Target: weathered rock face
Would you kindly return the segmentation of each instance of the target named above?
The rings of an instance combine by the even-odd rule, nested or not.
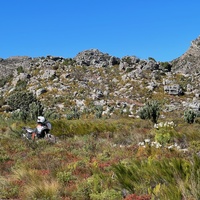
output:
[[[191,45],[187,52],[186,51],[183,55],[176,59],[172,61],[173,66],[172,70],[174,71],[172,72],[179,72],[185,74],[197,73],[198,75],[200,72],[200,35],[199,37],[191,42]]]
[[[1,76],[3,77],[13,74],[14,70],[15,70],[19,67],[24,67],[29,68],[31,66],[32,62],[32,58],[27,56],[14,56],[16,57],[12,57],[5,59],[1,59],[0,62],[0,66]]]
[[[119,68],[121,70],[125,70],[130,69],[130,70],[135,68],[138,63],[139,63],[140,59],[134,56],[126,56],[122,58],[120,63]]]
[[[83,66],[89,66],[104,67],[116,65],[120,63],[120,59],[116,57],[110,56],[109,54],[105,54],[96,49],[90,49],[92,50],[88,50],[78,53],[77,55],[74,59],[78,65]]]
[[[178,84],[174,84],[172,85],[165,85],[164,88],[165,93],[167,93],[171,95],[182,95],[183,93],[183,91],[180,85]]]

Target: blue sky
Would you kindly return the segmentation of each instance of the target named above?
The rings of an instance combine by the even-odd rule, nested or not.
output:
[[[136,56],[142,59],[148,59],[148,57],[152,57],[158,61],[170,61],[180,56],[187,51],[190,46],[192,40],[196,39],[200,34],[200,11],[199,13],[200,4],[200,0],[115,0],[5,0],[1,0],[0,23],[0,58],[7,58],[11,56],[26,56],[37,57],[50,55],[55,56],[60,56],[66,58],[72,58],[82,51],[94,48],[99,50],[104,53],[121,58],[124,56]]]

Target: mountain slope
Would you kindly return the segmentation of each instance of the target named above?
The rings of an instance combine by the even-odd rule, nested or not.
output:
[[[76,57],[67,59],[60,57],[56,57],[52,56],[33,58],[25,56],[8,58],[0,60],[1,78],[0,84],[1,102],[0,107],[2,112],[7,111],[13,111],[12,105],[8,105],[7,99],[12,95],[16,94],[20,91],[31,92],[36,95],[37,99],[42,102],[46,110],[51,110],[64,116],[76,107],[80,112],[89,112],[94,114],[94,109],[100,106],[102,111],[105,116],[109,117],[114,114],[124,114],[128,116],[137,117],[137,110],[148,101],[155,99],[161,102],[163,106],[163,116],[176,113],[173,111],[182,112],[189,107],[198,112],[200,108],[199,92],[199,76],[198,71],[200,59],[200,38],[197,38],[192,44],[188,51],[180,57],[174,60],[170,63],[166,62],[159,62],[150,57],[148,60],[142,60],[134,56],[126,56],[120,59],[95,49],[88,50],[78,53]]]

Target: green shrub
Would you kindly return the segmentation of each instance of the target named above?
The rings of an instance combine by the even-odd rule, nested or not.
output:
[[[102,119],[103,107],[104,106],[99,106],[101,105],[95,107],[96,112],[95,113],[96,118],[100,119],[101,117]]]
[[[44,111],[44,117],[49,120],[59,119],[61,117],[60,114],[53,110],[49,109],[48,109]]]
[[[74,199],[82,199],[101,200],[121,200],[122,198],[121,192],[117,190],[111,189],[113,188],[108,188],[107,183],[108,185],[106,177],[99,173],[95,173],[86,180],[80,184],[77,190],[73,195],[77,197]]]
[[[172,67],[172,65],[168,62],[161,62],[160,65],[162,70],[168,72],[170,72]]]
[[[20,73],[24,73],[24,70],[22,66],[19,66],[17,69],[18,76]]]
[[[66,114],[66,118],[69,120],[75,119],[79,119],[80,117],[80,112],[79,112],[77,107],[73,107],[71,110],[71,112]]]
[[[192,140],[189,144],[189,148],[191,152],[196,153],[200,152],[200,141],[198,140],[194,140],[196,141]]]
[[[33,93],[25,91],[20,91],[22,92],[15,92],[8,97],[7,100],[8,105],[13,109],[11,110],[23,109],[28,111],[29,110],[29,106],[32,102],[36,102],[37,100],[35,96],[34,97]]]
[[[174,127],[169,125],[165,125],[165,124],[168,124],[166,123],[165,122],[164,126],[157,128],[159,129],[155,129],[151,132],[155,134],[155,141],[159,142],[160,144],[165,145],[169,143],[173,143],[178,141],[183,144],[185,144],[186,140],[185,142],[185,136],[184,134],[180,134]]]
[[[25,121],[26,120],[35,120],[37,117],[38,116],[43,114],[43,109],[44,109],[40,101],[38,101],[34,95],[30,92],[23,91],[21,92],[16,92],[9,96],[7,100],[8,105],[11,107],[12,111],[14,111],[12,114],[12,118]]]
[[[27,110],[23,109],[23,108],[19,110],[14,110],[16,111],[12,112],[12,116],[11,114],[12,119],[17,120],[27,121],[32,120],[36,120],[38,116],[43,115],[43,106],[38,102],[34,102],[29,105],[29,110]]]
[[[66,184],[71,180],[75,179],[74,178],[71,171],[65,172],[67,171],[60,171],[58,172],[57,172],[56,176],[59,182]]]
[[[193,110],[186,110],[184,113],[184,118],[186,122],[190,124],[194,123],[195,119],[197,115],[196,114]]]
[[[67,66],[71,65],[74,66],[76,62],[76,61],[71,58],[66,59],[64,60],[63,64]]]
[[[18,91],[22,91],[26,89],[27,84],[27,80],[19,80],[16,85],[15,90]]]
[[[113,189],[107,189],[102,192],[98,193],[94,193],[90,194],[90,198],[93,200],[109,200],[107,199],[112,200],[120,200],[122,199],[122,195],[120,191],[117,191]]]
[[[148,57],[148,60],[151,60],[155,62],[157,61],[153,58],[151,57]]]
[[[7,83],[13,78],[13,75],[8,75],[10,76],[2,77],[1,76],[0,83],[0,87],[2,87]]]
[[[20,186],[10,182],[8,180],[4,180],[1,176],[0,179],[0,199],[16,199],[14,198],[18,197],[19,191]]]
[[[3,97],[1,95],[0,98],[0,107],[2,107],[4,105],[5,101]]]
[[[156,131],[155,140],[161,144],[164,145],[168,143],[170,141],[171,137],[170,133],[165,131]]]
[[[155,101],[147,102],[147,104],[139,111],[139,115],[141,119],[150,119],[153,123],[157,123],[158,117],[159,119],[160,111],[160,106],[158,102],[159,101],[153,100]]]

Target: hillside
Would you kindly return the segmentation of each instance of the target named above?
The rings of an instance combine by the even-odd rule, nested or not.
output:
[[[0,151],[0,199],[31,200],[158,200],[200,200],[200,121],[199,114],[200,106],[199,75],[200,58],[199,49],[200,37],[191,42],[191,47],[180,57],[170,62],[160,62],[151,57],[144,61],[134,56],[126,56],[121,59],[102,52],[97,49],[91,49],[79,53],[73,58],[66,58],[50,56],[33,58],[26,56],[18,56],[0,60]],[[41,114],[48,118],[53,126],[52,132],[56,137],[56,143],[52,144],[44,139],[32,140],[22,139],[23,127],[27,126],[34,127],[37,116]],[[149,118],[148,110],[151,114]]]
[[[137,112],[138,108],[150,99],[157,99],[163,102],[163,110],[167,113],[173,111],[182,111],[188,108],[199,110],[199,68],[199,50],[198,45],[199,37],[192,42],[191,48],[185,54],[170,62],[162,62],[156,61],[152,58],[145,60],[141,60],[134,56],[126,56],[121,59],[95,49],[88,50],[78,53],[76,57],[72,58],[67,58],[49,56],[45,57],[33,58],[24,56],[20,57],[12,57],[0,60],[1,80],[0,86],[1,98],[1,111],[8,110],[7,99],[9,96],[21,90],[34,93],[47,109],[55,111],[62,116],[68,112],[75,106],[81,112],[91,106],[99,105],[103,107],[104,114],[106,115],[112,106],[112,112],[117,112],[121,109],[130,116],[137,116]]]

